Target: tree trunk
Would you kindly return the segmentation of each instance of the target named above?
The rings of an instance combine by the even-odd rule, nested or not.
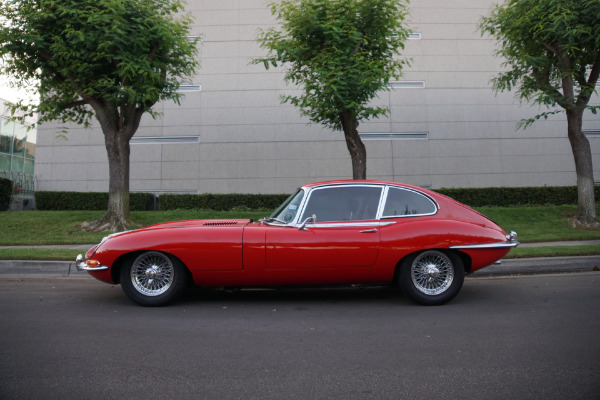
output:
[[[82,230],[95,232],[106,231],[116,232],[126,230],[133,224],[130,218],[129,193],[130,149],[129,142],[137,129],[143,112],[132,107],[128,111],[125,106],[120,111],[126,115],[120,115],[117,109],[108,105],[101,107],[95,107],[96,115],[104,134],[109,166],[109,193],[107,213],[99,220],[82,223]]]
[[[578,198],[578,206],[577,213],[572,222],[576,225],[580,225],[586,227],[597,226],[598,222],[596,218],[594,185],[592,159],[590,144],[588,138],[582,133],[582,121],[583,109],[574,108],[566,110],[568,126],[568,135],[574,158],[577,176]]]
[[[120,230],[125,230],[130,222],[129,195],[130,148],[128,139],[123,138],[124,135],[114,135],[116,138],[113,143],[106,139],[106,145],[109,163],[109,195],[107,212],[105,218],[109,220],[113,229]]]
[[[108,206],[106,214],[100,219],[95,221],[85,222],[81,225],[83,230],[93,232],[107,231],[116,232],[127,230],[129,225],[133,225],[130,219],[129,196],[129,171],[130,153],[129,140],[124,139],[124,135],[120,135],[116,132],[105,132],[105,146],[107,150],[109,169],[109,189]]]
[[[359,123],[352,115],[350,112],[345,112],[340,115],[346,142],[352,161],[353,179],[366,179],[366,164],[367,158],[366,149],[359,135],[357,130]]]

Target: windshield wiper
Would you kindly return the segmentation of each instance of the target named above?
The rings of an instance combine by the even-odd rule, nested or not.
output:
[[[281,223],[287,225],[288,223],[284,221],[277,218],[271,217],[266,217],[261,219],[260,218],[259,222],[268,222],[273,221]]]

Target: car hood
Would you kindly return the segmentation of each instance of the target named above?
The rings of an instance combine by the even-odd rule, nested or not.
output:
[[[190,220],[167,222],[153,225],[142,228],[139,230],[158,229],[172,228],[195,227],[204,227],[208,228],[213,227],[242,227],[248,224],[253,221],[250,219],[201,219],[197,220]]]

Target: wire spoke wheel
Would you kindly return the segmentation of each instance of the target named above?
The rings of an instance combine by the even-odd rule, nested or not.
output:
[[[132,264],[130,271],[130,279],[134,289],[141,294],[148,296],[158,296],[168,291],[173,284],[174,280],[175,270],[173,263],[165,254],[158,252],[147,252],[138,256]]]
[[[411,266],[411,277],[416,289],[425,294],[430,295],[437,295],[446,291],[452,283],[454,278],[454,267],[452,262],[448,256],[438,251],[427,251],[416,257]]]
[[[412,254],[401,263],[398,279],[399,286],[406,295],[418,304],[427,305],[438,305],[445,304],[456,296],[462,287],[464,280],[465,271],[463,262],[458,254],[452,252],[440,250],[428,250]]]

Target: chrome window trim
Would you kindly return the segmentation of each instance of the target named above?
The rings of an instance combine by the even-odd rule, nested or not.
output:
[[[377,212],[374,220],[368,221],[378,221],[399,218],[405,218],[435,215],[441,209],[436,200],[427,194],[415,189],[403,186],[378,183],[358,183],[354,184],[340,183],[334,183],[321,186],[309,187],[300,187],[299,189],[304,191],[303,199],[299,205],[297,214],[291,222],[287,224],[281,224],[274,222],[264,222],[270,226],[291,227],[299,227],[301,223],[301,218],[312,195],[312,193],[318,190],[340,187],[376,187],[381,189]],[[433,213],[423,214],[417,214],[398,216],[383,216],[388,194],[390,188],[400,189],[416,193],[424,197],[433,203],[435,210]],[[358,227],[371,226],[375,226],[378,222],[348,221],[338,221],[319,224],[317,215],[317,224],[308,223],[307,226],[331,227],[344,226],[349,226],[349,224],[353,224]],[[386,226],[396,222],[382,222],[379,226]]]
[[[374,184],[366,183],[362,183],[350,184],[340,183],[338,184],[331,184],[327,185],[308,188],[308,193],[306,193],[302,203],[301,204],[301,211],[297,213],[296,218],[292,223],[297,223],[301,220],[300,218],[304,213],[306,206],[308,202],[312,196],[313,192],[324,189],[339,187],[368,187],[370,188],[375,187],[381,189],[377,212],[374,220],[378,220],[378,217],[381,205],[384,198],[385,185],[381,184],[373,183]],[[341,221],[339,222],[343,223],[354,222],[352,221]],[[317,215],[317,223],[319,222]],[[334,221],[337,223],[338,221]]]
[[[437,214],[440,208],[438,203],[433,198],[422,192],[414,189],[402,186],[391,185],[387,185],[386,187],[384,200],[382,205],[380,204],[381,207],[380,212],[378,215],[378,219],[402,218],[406,218],[424,216],[429,216]],[[431,213],[417,214],[404,215],[384,216],[383,214],[387,201],[390,187],[391,188],[412,192],[422,196],[428,200],[433,204],[435,210]]]
[[[371,220],[369,221],[349,221],[333,222],[315,223],[310,222],[305,225],[305,228],[311,229],[316,228],[329,228],[352,227],[382,227],[395,224],[395,221],[381,221]],[[299,223],[293,226],[297,228],[302,225]]]

